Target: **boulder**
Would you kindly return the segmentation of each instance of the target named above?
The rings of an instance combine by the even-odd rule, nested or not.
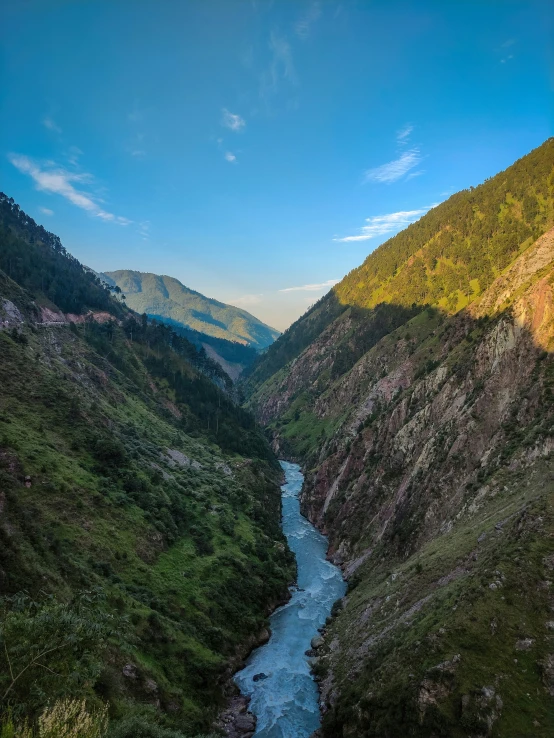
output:
[[[320,648],[323,644],[324,643],[324,639],[320,636],[315,636],[311,641],[311,648],[316,650]]]

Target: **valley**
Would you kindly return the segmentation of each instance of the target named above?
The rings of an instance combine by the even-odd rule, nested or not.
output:
[[[553,0],[417,2],[338,0],[71,1],[23,0],[2,6],[0,131],[0,738],[554,738],[554,135],[552,99]]]
[[[111,728],[116,736],[134,738],[138,730],[166,738],[207,733],[224,701],[227,682],[243,657],[263,637],[267,615],[288,593],[287,586],[294,576],[294,563],[280,528],[280,468],[251,415],[237,406],[229,394],[232,382],[219,366],[168,327],[133,313],[109,294],[96,278],[65,251],[57,238],[40,227],[4,195],[1,200],[0,297],[0,547],[1,617],[0,686],[4,735],[19,735],[25,720],[39,717],[53,702],[67,697],[85,699],[91,711],[109,703]]]
[[[552,139],[484,184],[453,196],[376,250],[272,344],[243,362],[244,345],[195,332],[164,315],[153,317],[82,265],[7,196],[1,195],[0,552],[3,719],[7,738],[68,696],[82,699],[96,720],[109,720],[109,738],[182,738],[222,730],[228,735],[271,737],[438,736],[550,736],[554,730],[552,638],[554,365],[554,145]],[[250,698],[257,728],[236,695],[238,686]],[[241,708],[238,720],[224,718],[229,701]]]
[[[329,537],[331,560],[342,567],[349,589],[330,627],[315,670],[321,685],[322,736],[339,736],[550,736],[553,731],[552,579],[554,526],[552,460],[553,405],[554,271],[554,146],[553,139],[483,185],[453,196],[375,251],[285,333],[252,368],[246,380],[251,410],[270,430],[275,452],[301,463],[306,479],[301,499],[302,512]]]
[[[235,381],[245,368],[251,365],[259,352],[264,350],[280,335],[278,331],[266,325],[246,311],[207,297],[182,285],[178,280],[170,277],[128,270],[119,270],[99,274],[100,279],[124,299],[127,305],[136,312],[171,326],[174,330],[207,353],[209,357],[219,363],[227,374]]]

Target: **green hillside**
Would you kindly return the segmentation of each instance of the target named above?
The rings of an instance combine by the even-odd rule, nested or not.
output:
[[[113,298],[96,277],[65,252],[58,239],[37,225],[6,196],[0,200],[0,523],[0,723],[5,722],[3,736],[20,736],[6,725],[35,719],[59,698],[85,698],[90,711],[108,704],[111,736],[177,738],[208,732],[221,704],[231,670],[263,634],[270,608],[285,596],[294,570],[280,530],[279,466],[251,415],[231,401],[222,370],[169,327],[137,316]]]
[[[460,310],[479,297],[492,281],[554,221],[553,187],[554,140],[552,138],[507,169],[478,186],[457,193],[430,211],[419,220],[380,246],[283,334],[252,367],[250,387],[257,386],[301,353],[329,325],[348,308],[359,308],[357,322],[365,322],[365,311],[383,302],[410,309],[414,306],[433,305],[450,314]],[[350,355],[359,358],[359,351]]]
[[[324,633],[313,664],[320,683],[324,738],[395,738],[399,735],[444,738],[549,738],[554,734],[551,583],[554,559],[554,139],[478,187],[458,193],[376,250],[257,359],[245,384],[249,406],[268,429],[275,449],[302,464],[305,476],[301,511],[329,537],[331,559],[342,566],[350,588]]]
[[[125,295],[127,305],[140,314],[145,313],[150,316],[175,326],[192,329],[208,336],[244,344],[259,350],[265,349],[279,336],[279,332],[263,323],[248,312],[207,297],[186,287],[176,279],[166,276],[127,270],[118,270],[100,275],[110,284],[117,285]]]

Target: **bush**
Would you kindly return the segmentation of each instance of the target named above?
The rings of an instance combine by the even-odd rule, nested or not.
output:
[[[144,717],[134,716],[122,720],[113,725],[109,733],[109,738],[185,738],[184,734],[178,731],[171,730],[152,723],[147,722]]]
[[[9,702],[19,713],[43,709],[49,700],[67,698],[68,694],[79,695],[92,684],[101,670],[102,656],[110,637],[123,637],[118,624],[105,608],[104,594],[98,590],[78,592],[69,602],[60,602],[50,595],[35,602],[24,593],[0,601],[0,699]]]
[[[84,700],[61,699],[54,703],[52,707],[46,708],[38,719],[38,727],[36,731],[30,728],[26,720],[24,724],[15,724],[10,711],[0,727],[0,738],[104,738],[108,728],[108,709],[107,705],[88,711]]]
[[[108,718],[106,705],[97,710],[88,711],[84,700],[64,699],[57,701],[54,705],[43,712],[38,721],[38,738],[103,738],[106,734],[108,726]]]

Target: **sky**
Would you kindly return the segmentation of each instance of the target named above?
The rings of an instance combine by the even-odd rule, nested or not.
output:
[[[320,0],[19,0],[3,7],[0,29],[0,187],[40,224],[60,236],[64,245],[79,260],[98,271],[132,269],[170,275],[203,294],[242,307],[281,331],[383,242],[451,194],[493,175],[553,135],[552,61],[554,4],[540,0],[464,0],[401,2],[394,0]]]

